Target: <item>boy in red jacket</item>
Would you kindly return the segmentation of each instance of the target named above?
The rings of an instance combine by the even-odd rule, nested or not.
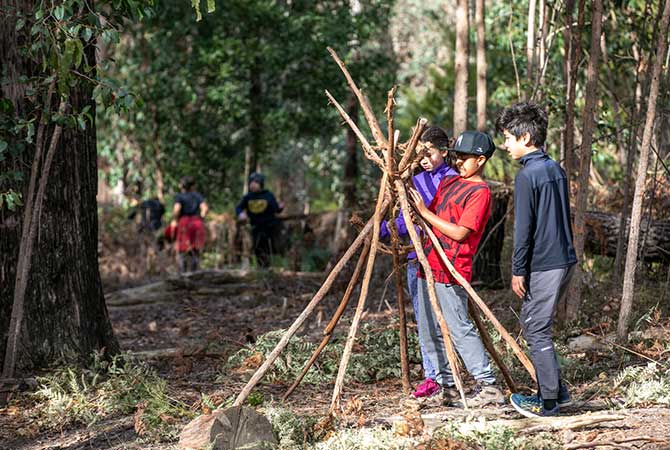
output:
[[[428,207],[414,190],[410,191],[417,211],[431,227],[447,256],[457,271],[467,280],[471,280],[473,259],[491,212],[491,192],[482,177],[485,162],[494,154],[495,146],[487,134],[476,131],[466,131],[460,135],[453,150],[456,154],[456,166],[461,176],[449,176],[442,179],[437,194]],[[455,348],[464,362],[467,370],[478,381],[468,400],[468,405],[474,407],[504,403],[504,397],[498,386],[482,341],[468,315],[468,295],[464,288],[457,283],[433,246],[431,239],[427,239],[424,244],[424,252],[427,256],[435,282],[436,293]],[[429,299],[425,274],[419,269],[419,334],[422,344],[438,373],[436,381],[442,386],[441,392],[435,395],[437,401],[445,404],[456,403],[459,396],[454,387],[453,375],[446,358],[444,342]]]

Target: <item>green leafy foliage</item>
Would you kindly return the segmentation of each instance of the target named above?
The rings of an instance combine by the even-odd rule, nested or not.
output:
[[[90,369],[65,367],[47,376],[38,378],[39,388],[34,396],[40,406],[38,419],[47,428],[60,429],[73,424],[90,425],[99,421],[120,415],[124,415],[136,412],[136,422],[141,424],[138,433],[146,439],[155,440],[175,440],[180,430],[176,425],[181,419],[193,416],[185,405],[170,398],[166,384],[154,371],[142,363],[134,361],[129,354],[117,355],[109,361],[104,361],[96,354]]]
[[[393,2],[361,1],[361,12],[355,14],[347,1],[323,0],[316,2],[233,1],[202,18],[197,24],[186,13],[191,6],[202,5],[202,0],[190,5],[181,0],[161,2],[154,17],[134,28],[118,48],[115,57],[119,63],[104,75],[129,87],[129,91],[141,93],[143,104],[124,117],[103,117],[100,135],[102,159],[118,166],[107,176],[111,185],[121,180],[126,187],[138,181],[149,192],[156,187],[157,169],[162,175],[166,191],[187,173],[196,177],[199,187],[211,203],[231,205],[241,193],[245,149],[252,149],[263,169],[277,177],[296,177],[295,166],[304,167],[313,153],[324,153],[333,166],[325,180],[308,172],[306,176],[318,183],[305,195],[333,197],[332,180],[342,176],[330,154],[341,154],[344,135],[335,111],[325,100],[324,89],[328,89],[339,99],[346,101],[347,89],[344,79],[326,50],[327,45],[335,48],[374,101],[385,101],[384,91],[393,83],[395,71],[391,53],[378,46]]]
[[[282,450],[296,450],[301,449],[314,440],[313,431],[314,426],[317,422],[316,418],[309,416],[300,416],[288,409],[277,405],[271,405],[263,408],[263,412],[272,425],[279,442],[279,448]]]
[[[651,362],[644,366],[631,366],[626,368],[617,375],[614,381],[615,388],[623,397],[625,407],[636,406],[663,405],[670,405],[670,369],[666,366],[657,363]]]
[[[548,433],[541,433],[531,436],[518,435],[512,430],[506,427],[500,426],[493,426],[483,431],[479,431],[461,432],[457,423],[450,423],[444,427],[437,429],[433,434],[433,439],[451,439],[465,443],[468,448],[480,450],[558,450],[564,447],[562,443],[556,440],[554,436]]]
[[[348,374],[354,379],[361,382],[372,382],[392,377],[401,378],[400,355],[400,341],[399,330],[396,325],[385,328],[376,328],[369,324],[365,324],[362,328],[358,342],[365,350],[353,353]],[[411,363],[419,363],[421,359],[418,343],[418,335],[413,332],[407,332],[408,346],[408,358]]]
[[[409,450],[415,448],[418,442],[417,439],[396,436],[392,430],[381,428],[383,427],[377,427],[373,428],[351,429],[341,430],[334,434],[324,441],[316,443],[309,448],[312,450]]]
[[[400,377],[401,373],[400,363],[399,332],[397,326],[378,328],[366,324],[361,328],[357,344],[349,365],[348,376],[355,381],[367,383],[392,377]],[[264,378],[270,382],[292,382],[300,373],[317,346],[301,337],[293,337],[267,373]],[[284,334],[285,330],[275,330],[259,336],[254,345],[240,350],[229,358],[220,377],[225,377],[228,371],[242,368],[253,369],[271,352]],[[316,363],[312,366],[303,379],[303,383],[312,384],[319,384],[332,381],[336,376],[343,347],[340,342],[334,341],[325,347]],[[409,332],[408,337],[408,350],[410,362],[420,363],[417,334]]]
[[[284,381],[291,381],[297,377],[314,350],[317,346],[299,337],[293,337],[285,349],[277,359],[265,377],[269,382]],[[230,357],[224,367],[223,378],[227,371],[247,365],[253,367],[271,352],[284,334],[285,330],[274,330],[258,337],[256,342],[251,347],[242,349]],[[332,380],[337,371],[336,360],[339,354],[338,350],[332,343],[324,349],[319,361],[308,371],[303,381],[304,383],[313,384],[323,383]]]
[[[9,7],[3,13],[16,34],[15,41],[20,44],[16,50],[20,60],[12,61],[18,76],[12,70],[3,72],[1,83],[13,85],[12,91],[25,93],[18,111],[10,98],[0,98],[0,209],[15,210],[22,205],[21,194],[24,190],[23,172],[35,151],[36,133],[39,128],[44,138],[41,146],[48,146],[53,123],[68,129],[84,130],[95,123],[92,101],[77,106],[69,97],[74,88],[90,84],[95,86],[95,98],[118,111],[134,106],[134,97],[119,94],[120,86],[113,82],[107,82],[97,76],[103,63],[96,62],[96,42],[100,40],[108,46],[119,42],[124,20],[129,19],[140,20],[150,14],[153,0],[104,0],[93,3],[85,0],[64,0],[59,2],[35,2],[35,8],[27,13],[23,7]],[[56,111],[57,99],[67,106],[64,111]]]

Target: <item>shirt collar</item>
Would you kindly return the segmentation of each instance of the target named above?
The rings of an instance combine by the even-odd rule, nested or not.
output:
[[[453,168],[446,164],[446,162],[443,162],[443,163],[432,171],[431,170],[430,175],[433,177],[438,177],[436,176],[442,177],[446,175],[451,173],[455,174],[457,173]]]
[[[545,150],[543,146],[536,148],[538,149],[525,155],[519,159],[520,164],[524,165],[525,166],[530,161],[534,160],[545,159],[547,156]]]

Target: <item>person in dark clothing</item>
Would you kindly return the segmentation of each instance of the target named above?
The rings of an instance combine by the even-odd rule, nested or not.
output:
[[[133,220],[139,213],[140,217],[140,222],[138,225],[138,232],[154,232],[160,229],[163,225],[162,218],[166,210],[163,204],[160,202],[158,198],[153,198],[143,201],[132,209],[128,217],[129,220]]]
[[[236,214],[240,220],[249,220],[252,228],[253,246],[258,265],[262,267],[270,267],[270,256],[277,251],[277,241],[279,236],[281,223],[275,215],[283,210],[283,203],[278,203],[272,192],[264,188],[264,176],[259,173],[253,173],[248,177],[249,191],[236,207]]]
[[[561,407],[570,403],[570,396],[560,377],[560,369],[552,340],[553,318],[558,304],[565,295],[577,260],[572,239],[568,182],[565,172],[545,151],[544,147],[547,131],[548,121],[546,112],[540,106],[530,103],[519,103],[505,109],[496,121],[497,128],[505,137],[505,147],[512,158],[519,161],[522,166],[515,178],[514,206],[515,214],[514,244],[512,270],[512,290],[523,302],[520,319],[523,333],[530,348],[531,358],[536,371],[539,390],[537,395],[527,396],[512,394],[510,400],[515,409],[526,417],[553,416],[559,413]]]
[[[158,230],[163,226],[162,217],[166,211],[164,205],[156,198],[143,201],[140,205],[141,222],[140,225],[144,231],[144,229],[154,232]]]
[[[195,183],[193,178],[185,175],[180,182],[181,192],[176,195],[173,210],[173,219],[170,226],[171,232],[166,230],[166,234],[171,234],[176,241],[176,246],[179,271],[184,272],[189,270],[194,271],[199,268],[199,258],[205,243],[205,230],[203,221],[208,211],[208,206],[203,196],[195,190]]]

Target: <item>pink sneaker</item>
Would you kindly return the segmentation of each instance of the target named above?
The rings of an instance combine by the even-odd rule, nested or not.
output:
[[[421,398],[430,397],[440,392],[441,386],[437,382],[430,378],[426,378],[424,382],[418,386],[412,394],[415,398]]]

